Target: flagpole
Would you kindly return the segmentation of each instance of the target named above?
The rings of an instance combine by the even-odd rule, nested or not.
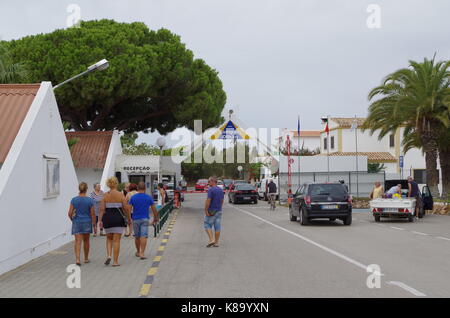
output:
[[[358,156],[358,141],[357,134],[358,126],[357,117],[355,114],[355,125],[356,123],[355,132],[355,140],[356,158],[356,179],[357,193],[357,197],[359,197],[359,181]]]
[[[298,188],[302,187],[301,186],[301,184],[300,177],[301,179],[300,172],[300,118],[298,115],[298,181],[299,183]]]
[[[325,127],[328,127],[327,136],[327,169],[327,182],[330,182],[330,171],[329,154],[329,146],[330,144],[329,139],[330,139],[329,134],[329,123],[330,115],[328,115],[327,118],[327,126]]]

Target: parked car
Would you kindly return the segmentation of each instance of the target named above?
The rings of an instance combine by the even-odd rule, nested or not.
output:
[[[310,184],[305,184],[298,189],[294,195],[293,200],[289,208],[290,221],[295,221],[299,220],[302,225],[307,225],[311,219],[325,218],[334,221],[338,219],[342,220],[345,225],[351,225],[352,221],[352,198],[344,186],[339,183],[308,183]]]
[[[228,196],[229,202],[235,204],[239,202],[252,202],[255,204],[259,203],[258,202],[258,195],[256,189],[253,185],[246,183],[239,183],[241,184],[236,184],[233,189],[234,190],[229,191]]]
[[[230,186],[230,190],[233,190],[234,189],[236,185],[241,184],[248,184],[250,183],[244,180],[233,180],[233,182]]]
[[[208,179],[199,179],[195,185],[195,190],[198,191],[205,191],[208,185]]]
[[[392,187],[400,184],[401,186],[402,198],[379,198],[371,200],[369,204],[372,213],[376,222],[380,222],[382,217],[407,218],[409,222],[413,222],[415,216],[416,198],[407,198],[408,190],[408,180],[385,180],[384,189],[388,190]],[[426,214],[426,210],[433,210],[433,197],[427,185],[423,186],[420,194],[422,198],[422,206],[419,211],[418,216],[420,219]]]
[[[224,182],[222,180],[218,180],[217,182],[217,186],[223,190],[225,190]]]
[[[223,179],[224,186],[226,190],[229,190],[230,189],[230,185],[232,185],[234,180],[232,179]]]
[[[278,200],[279,195],[279,191],[278,178],[265,178],[267,179],[262,179],[258,184],[257,189],[258,187],[258,195],[259,199],[264,199],[262,200],[268,201],[268,199],[266,191],[266,187],[270,180],[272,179],[276,185],[277,187],[276,200]]]

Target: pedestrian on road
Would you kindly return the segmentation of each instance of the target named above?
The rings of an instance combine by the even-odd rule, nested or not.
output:
[[[371,193],[370,194],[370,198],[373,199],[382,198],[384,190],[381,184],[382,183],[378,181],[374,183],[374,187]]]
[[[130,183],[129,187],[129,191],[126,196],[127,203],[129,204],[130,199],[133,195],[137,193],[138,186],[136,184],[132,183]],[[133,235],[133,225],[134,224],[130,223],[127,225],[125,237],[130,237],[128,236]],[[130,210],[131,216],[133,213],[133,209]]]
[[[163,183],[159,183],[157,187],[158,190],[160,194],[161,198],[161,207],[164,207],[167,202],[169,201],[167,195],[167,193],[164,187],[164,185]]]
[[[158,212],[155,205],[152,197],[145,193],[146,187],[144,182],[140,182],[137,186],[138,192],[131,197],[129,203],[133,208],[133,212],[132,216],[135,240],[136,251],[135,256],[140,258],[142,260],[146,259],[145,251],[147,244],[148,234],[149,220],[150,222],[149,210],[151,207],[153,214],[153,220],[152,224],[159,222]]]
[[[126,182],[128,183],[125,183],[124,190],[123,188],[122,192],[126,198],[127,195],[130,191],[129,186],[130,188],[130,183]]]
[[[94,190],[90,193],[90,198],[92,198],[94,202],[95,218],[94,233],[94,237],[98,236],[97,235],[98,224],[100,209],[100,205],[104,195],[103,191],[102,191],[99,183],[95,183],[94,186]],[[102,232],[104,232],[104,228],[99,228],[100,235],[102,236],[106,235]]]
[[[217,185],[217,179],[214,177],[210,177],[208,181],[209,187],[205,204],[205,208],[204,227],[209,238],[209,242],[206,247],[214,246],[215,247],[219,247],[219,241],[221,229],[222,208],[223,204],[224,196],[224,192]],[[215,231],[215,236],[213,236],[212,227]]]
[[[419,212],[422,207],[422,199],[420,193],[420,191],[418,185],[410,175],[407,180],[408,180],[408,197],[411,198],[415,198],[416,200],[415,213],[415,217],[418,218]]]
[[[95,226],[94,200],[86,195],[88,188],[87,184],[84,182],[79,183],[79,195],[71,199],[68,215],[72,223],[72,233],[75,237],[75,245],[74,247],[77,266],[81,266],[80,257],[81,259],[81,248],[82,242],[84,249],[84,263],[89,263],[90,234],[92,233],[93,226]]]
[[[270,179],[269,183],[267,185],[267,193],[266,195],[268,199],[268,203],[271,204],[275,202],[276,198],[277,191],[277,187],[273,180],[274,179]]]
[[[99,226],[105,228],[107,238],[106,242],[107,258],[104,265],[109,265],[113,255],[114,259],[113,266],[120,266],[119,262],[118,262],[120,250],[120,241],[127,224],[131,223],[130,208],[123,193],[117,190],[119,184],[116,177],[112,177],[107,180],[107,185],[111,190],[105,194],[101,203],[100,214],[100,219]]]

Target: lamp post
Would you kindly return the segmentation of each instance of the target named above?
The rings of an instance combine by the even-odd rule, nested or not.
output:
[[[242,166],[238,166],[237,169],[239,172],[239,178],[242,179],[242,177],[241,173],[243,169],[243,167]]]
[[[159,161],[158,174],[158,183],[159,185],[162,181],[162,159],[163,149],[166,143],[165,138],[161,137],[160,136],[157,140],[157,145],[160,149]],[[158,205],[161,206],[162,206],[162,199],[160,191],[158,191]]]
[[[55,88],[52,89],[56,89],[63,85],[76,79],[87,74],[96,70],[102,71],[108,68],[109,67],[109,63],[106,59],[102,59],[102,60],[88,67],[87,70],[66,80],[59,84],[53,87]]]

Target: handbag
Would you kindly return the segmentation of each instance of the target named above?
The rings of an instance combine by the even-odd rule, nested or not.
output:
[[[118,210],[122,217],[124,222],[125,227],[129,226],[128,225],[128,220],[123,213],[121,208],[115,208]]]

